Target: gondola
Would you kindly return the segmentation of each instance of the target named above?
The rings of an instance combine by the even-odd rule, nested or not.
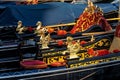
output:
[[[29,79],[27,80],[33,79],[37,79],[46,80],[44,79],[50,80],[54,79],[56,80],[73,79],[77,80],[82,79],[105,79],[112,79],[111,76],[117,79],[119,76],[119,58],[119,50],[114,50],[114,52],[110,53],[108,53],[108,49],[109,49],[112,42],[111,38],[113,37],[113,32],[110,36],[110,34],[97,36],[95,42],[83,45],[83,50],[79,50],[81,51],[76,54],[80,57],[70,59],[68,56],[70,55],[69,53],[63,54],[62,52],[66,51],[66,49],[65,45],[56,47],[56,49],[43,49],[39,50],[40,46],[34,44],[34,45],[27,44],[21,45],[24,43],[19,44],[1,47],[1,63],[0,78],[4,80],[5,79]],[[101,52],[106,54],[99,56],[97,56],[88,54],[88,51],[86,51],[87,47],[89,47],[93,46],[94,44],[94,50],[98,51],[102,50],[104,52]],[[46,63],[46,64],[42,65],[42,69],[40,64],[39,68],[38,66],[32,67],[27,65],[22,66],[24,65],[22,63],[26,62],[30,62],[32,61],[42,61]],[[103,45],[100,45],[102,41]],[[108,70],[111,69],[112,67],[112,70]],[[107,53],[106,51],[107,49]],[[114,72],[114,76],[113,74]]]
[[[90,33],[86,32],[80,33],[79,36],[75,36],[77,35],[71,36],[70,34],[65,37],[59,38],[60,39],[54,38],[52,37],[57,35],[56,34],[46,35],[48,32],[44,34],[44,31],[43,32],[44,35],[41,38],[41,40],[37,39],[42,35],[36,35],[36,31],[35,33],[36,28],[27,28],[22,27],[21,29],[17,29],[16,27],[12,29],[13,31],[9,30],[7,31],[11,31],[9,35],[10,38],[7,38],[4,36],[1,37],[0,56],[0,79],[9,79],[32,80],[34,79],[39,80],[37,79],[44,80],[73,80],[86,80],[84,79],[93,80],[105,80],[107,79],[112,80],[111,76],[112,77],[117,80],[118,79],[120,75],[119,76],[120,63],[119,65],[120,59],[120,53],[119,46],[115,48],[114,43],[118,41],[119,41],[119,26],[115,29],[117,30],[112,30],[96,32],[91,31]],[[44,39],[46,37],[45,41],[49,41],[50,35],[53,39],[46,45],[45,46]],[[25,28],[25,32],[20,30]],[[31,29],[34,31],[32,32],[31,33]],[[2,34],[4,35],[8,34],[7,32],[6,34]],[[114,34],[115,31],[115,36]]]

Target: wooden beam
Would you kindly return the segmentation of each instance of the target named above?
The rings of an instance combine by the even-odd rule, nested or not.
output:
[[[120,18],[110,18],[105,20],[109,21],[118,20],[120,20]]]
[[[112,29],[114,30],[100,32],[94,32],[82,33],[83,36],[96,35],[107,34],[116,32],[115,31],[115,29]]]
[[[43,27],[49,28],[53,28],[63,26],[68,26],[75,25],[74,21],[73,23],[60,24],[56,25],[45,26]]]
[[[62,26],[72,26],[76,24],[75,22],[71,23],[61,24],[55,25],[45,26],[43,27],[50,28],[54,28],[57,27],[55,28]],[[110,18],[105,20],[107,20],[107,21],[120,20],[120,18]]]

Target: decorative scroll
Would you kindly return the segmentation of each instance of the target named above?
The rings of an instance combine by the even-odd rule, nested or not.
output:
[[[43,61],[47,63],[49,66],[51,63],[58,62],[64,62],[66,58],[66,56],[53,56],[55,57],[51,57],[43,58]]]
[[[111,44],[111,40],[106,38],[104,38],[95,43],[81,48],[81,50],[85,50],[91,48],[99,49],[102,48],[106,48],[104,47],[109,48]]]
[[[102,59],[92,60],[88,61],[90,60],[84,62],[83,60],[83,62],[81,61],[74,62],[68,65],[66,65],[70,68],[76,68],[82,66],[97,65],[95,64],[103,63],[116,60],[120,60],[120,56],[115,56],[117,57],[111,57],[103,59],[101,58]]]
[[[55,52],[51,52],[42,54],[43,60],[45,62],[49,65],[52,63],[57,62],[64,62],[67,56],[63,55],[62,52],[63,51],[57,51]]]
[[[87,46],[87,45],[82,47],[80,50],[81,51],[76,54],[80,57],[79,60],[84,60],[84,59],[92,57],[92,56],[87,53],[87,49],[92,48],[96,49],[107,48],[108,49],[109,48],[111,44],[111,40],[108,38],[104,38],[94,43],[90,44]],[[44,63],[45,61],[48,65],[54,62],[61,62],[65,61],[68,56],[69,55],[63,55],[63,53],[65,50],[61,51],[59,51],[53,52],[54,51],[47,53],[43,53],[42,55]]]

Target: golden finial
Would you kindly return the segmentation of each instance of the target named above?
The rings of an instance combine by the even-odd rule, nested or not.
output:
[[[92,1],[90,0],[88,0],[88,7],[94,6]]]
[[[73,41],[73,38],[69,36],[66,38],[67,42],[69,42]]]
[[[18,21],[17,25],[18,23],[16,30],[16,32],[17,30],[19,34],[22,34],[24,29],[24,27],[22,25],[22,21]]]
[[[35,29],[38,30],[41,28],[42,24],[42,22],[38,21],[36,24],[37,28]]]
[[[48,46],[51,39],[50,34],[46,35],[48,36],[42,35],[41,34],[40,41],[42,45],[42,49],[45,49],[50,47]]]
[[[17,24],[18,24],[17,29],[21,28],[22,26],[22,21],[18,21]]]
[[[94,35],[91,35],[91,41],[90,39],[91,42],[95,41],[95,39]]]

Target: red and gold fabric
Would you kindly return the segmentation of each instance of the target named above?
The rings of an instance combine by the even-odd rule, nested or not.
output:
[[[112,29],[110,25],[109,23],[108,25],[108,23],[104,17],[103,18],[103,13],[100,11],[101,9],[95,6],[90,6],[90,5],[86,8],[85,8],[84,12],[81,14],[76,23],[71,31],[72,35],[73,34],[77,32],[83,32],[90,28],[94,25],[99,25],[106,31],[111,30]]]

